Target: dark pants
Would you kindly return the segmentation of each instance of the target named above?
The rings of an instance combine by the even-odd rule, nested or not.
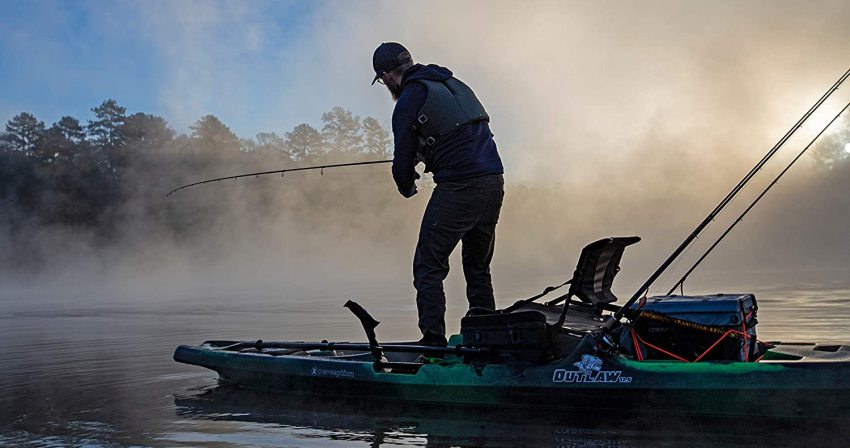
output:
[[[458,242],[462,242],[463,269],[467,285],[467,297],[470,307],[495,309],[495,304],[489,266],[493,255],[495,239],[495,231],[504,195],[503,175],[491,175],[460,181],[444,181],[436,186],[424,213],[413,265],[414,285],[417,291],[417,303],[420,329],[423,334],[429,332],[445,336],[445,299],[443,283],[449,272],[449,257]]]

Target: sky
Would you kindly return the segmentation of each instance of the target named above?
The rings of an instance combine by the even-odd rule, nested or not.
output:
[[[309,27],[315,11],[312,2],[281,2],[259,4],[249,9],[239,3],[173,2],[156,1],[147,2],[53,1],[16,2],[0,1],[3,13],[0,17],[0,79],[4,92],[0,111],[3,120],[20,111],[30,111],[49,123],[64,115],[89,117],[91,108],[107,98],[114,98],[131,111],[141,111],[165,116],[180,133],[204,114],[212,113],[224,119],[240,134],[250,137],[272,125],[266,117],[278,114],[279,103],[286,94],[287,56],[304,38],[305,26]]]
[[[162,115],[180,133],[205,114],[214,114],[243,138],[262,132],[283,133],[304,121],[317,126],[322,113],[337,105],[388,124],[393,106],[382,86],[370,86],[372,50],[382,41],[404,42],[418,61],[447,66],[474,88],[492,117],[492,126],[510,177],[528,181],[585,183],[594,180],[587,164],[604,167],[627,158],[664,165],[670,158],[693,158],[706,166],[722,160],[750,160],[770,146],[845,69],[850,51],[850,6],[846,1],[764,1],[532,2],[251,1],[0,1],[0,121],[27,110],[49,124],[66,114],[88,120],[91,108],[111,97],[130,110]],[[838,98],[820,119],[840,107]]]

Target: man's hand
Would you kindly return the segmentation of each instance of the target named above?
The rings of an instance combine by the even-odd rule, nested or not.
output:
[[[413,196],[417,193],[417,189],[415,181],[421,178],[418,172],[414,171],[414,180],[411,184],[409,188],[405,190],[400,188],[399,191],[405,198],[409,198]]]
[[[417,189],[415,185],[415,183],[409,190],[405,191],[400,191],[400,192],[405,198],[409,198],[413,196],[417,193]]]

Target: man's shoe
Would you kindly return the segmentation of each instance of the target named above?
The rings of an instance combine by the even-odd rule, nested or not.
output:
[[[444,335],[440,335],[429,332],[426,332],[423,337],[423,338],[418,341],[419,345],[435,347],[447,347],[447,340]]]

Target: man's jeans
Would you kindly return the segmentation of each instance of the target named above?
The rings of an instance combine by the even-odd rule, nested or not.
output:
[[[445,297],[442,283],[449,271],[449,257],[458,242],[462,242],[463,269],[467,285],[467,297],[470,307],[494,309],[495,304],[489,266],[493,255],[495,239],[495,231],[504,195],[503,175],[499,174],[458,181],[444,181],[436,186],[424,213],[413,265],[414,285],[417,291],[417,301],[420,331],[445,336]]]

